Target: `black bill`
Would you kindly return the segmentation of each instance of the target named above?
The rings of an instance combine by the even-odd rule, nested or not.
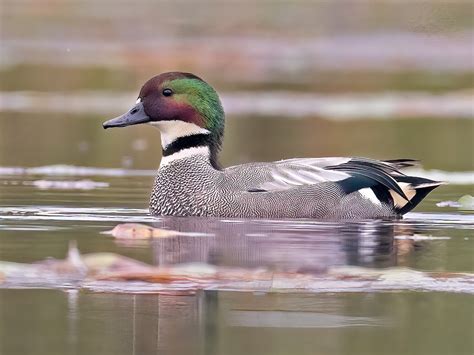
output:
[[[143,103],[139,102],[125,114],[109,120],[103,123],[103,127],[104,129],[116,127],[123,127],[149,122],[151,118],[146,114],[144,110]]]

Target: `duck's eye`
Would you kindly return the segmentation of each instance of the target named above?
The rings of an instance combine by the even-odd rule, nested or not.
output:
[[[173,92],[171,89],[165,88],[167,89],[164,89],[162,93],[163,93],[164,96],[170,96],[174,93]]]

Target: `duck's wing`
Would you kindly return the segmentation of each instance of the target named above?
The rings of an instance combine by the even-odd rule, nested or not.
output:
[[[307,158],[305,159],[293,159],[283,160],[265,164],[263,167],[266,171],[265,178],[256,188],[256,190],[275,191],[287,190],[299,186],[316,184],[329,181],[341,181],[351,176],[343,171],[329,170],[324,168],[331,165],[337,165],[342,164],[350,160],[350,158]]]
[[[415,161],[406,159],[390,161],[380,161],[364,158],[332,157],[334,158],[300,158],[284,160],[269,163],[249,164],[228,168],[227,171],[232,172],[236,171],[247,172],[252,169],[258,177],[251,189],[257,191],[278,191],[290,189],[297,186],[310,185],[329,181],[336,182],[346,180],[345,189],[353,188],[355,190],[380,184],[398,193],[404,198],[404,193],[395,180],[395,176],[404,176],[397,168],[414,165]]]
[[[403,159],[382,161],[365,158],[351,157],[353,158],[336,157],[334,158],[300,158],[284,160],[268,163],[256,163],[237,166],[225,169],[231,175],[235,175],[233,181],[239,180],[237,176],[243,177],[244,185],[240,187],[249,192],[262,193],[268,192],[283,191],[324,182],[335,182],[347,194],[357,191],[368,194],[368,189],[378,203],[385,202],[394,207],[399,213],[403,214],[410,210],[423,199],[426,194],[442,183],[422,178],[404,175],[399,169],[409,167],[417,164],[417,160]]]
[[[391,170],[398,170],[409,167],[415,166],[419,164],[419,160],[409,159],[379,160],[372,159],[368,158],[356,157],[332,157],[326,158],[300,158],[288,159],[275,162],[276,164],[295,163],[304,165],[308,165],[314,167],[322,168],[326,168],[334,166],[339,166],[350,162],[354,164],[361,163],[365,165],[375,165],[386,169],[387,167]]]
[[[291,159],[272,162],[251,163],[234,166],[225,169],[226,176],[243,188],[249,191],[281,191],[290,189],[298,186],[311,185],[327,181],[340,181],[350,176],[346,173],[341,171],[329,170],[324,169],[325,166],[342,163],[351,159],[349,158],[324,158],[318,159],[307,158],[303,159]]]

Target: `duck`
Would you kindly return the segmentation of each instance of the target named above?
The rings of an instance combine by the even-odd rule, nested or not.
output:
[[[104,129],[144,124],[157,128],[161,133],[162,157],[152,189],[149,206],[150,214],[156,216],[240,218],[268,218],[302,218],[328,220],[398,219],[418,205],[428,193],[443,183],[423,178],[404,174],[401,169],[415,165],[418,161],[411,159],[381,160],[358,157],[294,158],[271,162],[254,162],[223,168],[218,159],[224,137],[225,113],[217,92],[210,84],[192,73],[178,72],[166,72],[153,77],[142,86],[135,104],[127,113],[102,123]]]

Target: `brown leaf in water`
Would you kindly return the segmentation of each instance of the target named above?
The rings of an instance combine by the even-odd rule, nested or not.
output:
[[[210,265],[189,265],[187,266],[154,267],[150,266],[148,269],[136,270],[123,270],[116,272],[111,272],[107,270],[103,273],[96,275],[94,279],[104,281],[140,281],[154,283],[191,282],[195,284],[202,285],[220,281],[242,282],[261,281],[270,281],[273,277],[274,273],[263,269],[249,270],[238,268],[233,268],[219,267],[218,269]],[[295,276],[295,274],[288,274],[285,276]]]
[[[111,230],[103,233],[106,234],[110,234],[114,237],[118,239],[130,239],[143,240],[155,238],[165,238],[174,236],[179,235],[179,232],[175,231],[156,228],[144,224],[134,223],[124,223],[116,226]]]
[[[140,281],[154,283],[168,283],[184,281],[189,282],[199,283],[203,282],[208,278],[188,276],[190,275],[170,273],[169,271],[157,269],[153,271],[144,271],[140,272],[128,271],[108,273],[99,275],[94,279],[98,280],[119,281]]]
[[[141,281],[153,283],[165,283],[180,282],[184,281],[198,283],[205,282],[216,279],[216,268],[210,265],[204,264],[187,264],[189,265],[173,266],[153,266],[147,265],[146,267],[130,269],[123,269],[114,271],[105,269],[103,273],[97,275],[95,278],[99,280],[130,281]]]

